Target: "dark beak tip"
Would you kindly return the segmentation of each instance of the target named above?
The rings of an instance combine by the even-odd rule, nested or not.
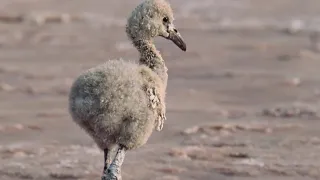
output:
[[[187,48],[186,45],[186,43],[182,40],[184,39],[180,38],[178,43],[175,44],[181,49],[181,50],[185,52]]]
[[[186,45],[183,41],[183,43],[180,47],[181,50],[185,52],[187,49]]]

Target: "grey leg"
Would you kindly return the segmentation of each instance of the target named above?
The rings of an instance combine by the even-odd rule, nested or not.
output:
[[[121,167],[123,163],[125,157],[126,149],[125,147],[121,146],[120,146],[115,157],[113,161],[107,170],[108,171],[104,171],[104,173],[102,177],[102,180],[121,180]]]
[[[102,180],[106,180],[107,175],[108,173],[108,169],[111,162],[110,156],[109,149],[105,149],[104,152],[104,167],[103,171]]]
[[[103,173],[105,173],[109,167],[111,163],[111,159],[109,151],[109,149],[105,149],[104,152],[104,166]]]

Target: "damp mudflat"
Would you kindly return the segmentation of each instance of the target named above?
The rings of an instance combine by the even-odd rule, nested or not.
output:
[[[188,46],[187,52],[182,52],[170,42],[157,38],[156,43],[169,69],[169,77],[167,97],[167,121],[162,132],[155,132],[145,147],[128,153],[122,169],[123,179],[186,180],[270,179],[281,180],[320,179],[320,134],[319,130],[320,124],[319,106],[320,98],[320,48],[317,31],[320,23],[319,17],[320,3],[316,0],[286,0],[278,1],[248,0],[234,1],[230,0],[200,1],[171,0],[175,11],[176,23]],[[124,32],[125,18],[137,4],[138,0],[111,1],[95,0],[91,1],[79,0],[62,1],[44,0],[1,0],[0,8],[0,179],[5,180],[30,179],[52,180],[57,179],[100,179],[103,163],[103,153],[99,151],[90,138],[72,122],[67,110],[67,98],[71,83],[80,72],[110,59],[119,58],[130,60],[137,60],[138,54],[132,47]]]

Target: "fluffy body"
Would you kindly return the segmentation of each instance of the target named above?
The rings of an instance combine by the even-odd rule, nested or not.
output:
[[[110,60],[104,64],[90,69],[79,76],[72,86],[70,96],[70,110],[73,120],[85,130],[95,141],[101,149],[106,149],[118,144],[124,146],[128,149],[133,149],[141,146],[146,143],[154,128],[157,124],[157,120],[162,110],[161,103],[164,103],[165,88],[163,87],[163,83],[159,76],[149,68],[145,66],[119,60]],[[156,90],[156,95],[160,97],[158,104],[152,105],[152,98],[147,89],[152,90]]]

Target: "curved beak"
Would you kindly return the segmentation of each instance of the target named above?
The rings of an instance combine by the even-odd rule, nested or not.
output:
[[[168,28],[169,37],[168,35],[167,39],[169,39],[177,45],[181,50],[186,51],[186,45],[182,37],[175,27],[172,25],[171,24]]]

